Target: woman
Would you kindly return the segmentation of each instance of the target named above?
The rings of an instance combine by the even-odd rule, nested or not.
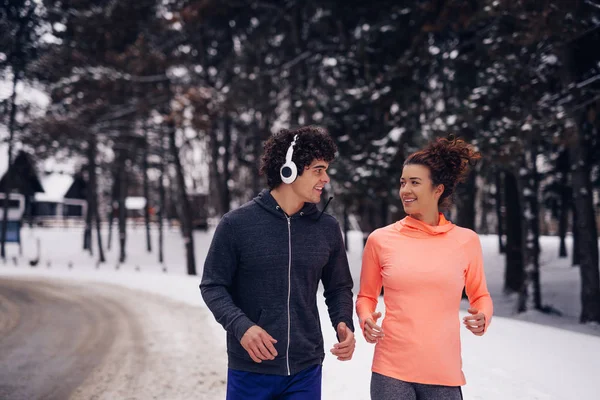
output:
[[[458,317],[462,291],[465,287],[470,303],[469,315],[462,320],[467,329],[477,336],[483,335],[489,326],[493,309],[484,274],[481,246],[477,234],[471,230],[459,227],[446,220],[439,210],[449,207],[456,184],[466,179],[469,166],[481,156],[463,140],[451,138],[435,140],[422,150],[410,155],[404,163],[399,192],[407,217],[393,224],[376,230],[369,236],[364,250],[359,292],[356,307],[365,340],[376,345],[372,367],[371,396],[373,400],[401,399],[438,400],[462,399],[461,386],[466,383],[461,368],[460,321]],[[382,285],[384,289],[385,317],[381,326],[376,323],[381,314],[375,310]]]

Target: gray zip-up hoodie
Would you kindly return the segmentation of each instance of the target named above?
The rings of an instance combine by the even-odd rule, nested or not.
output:
[[[216,229],[205,263],[200,289],[205,302],[217,320],[227,330],[227,341],[229,369],[279,375],[293,375],[310,366],[321,364],[324,358],[324,348],[316,297],[319,281],[323,282],[324,294],[333,328],[344,321],[350,329],[354,330],[352,318],[353,307],[352,292],[353,284],[339,225],[333,216],[320,213],[314,204],[306,203],[300,212],[288,217],[279,206],[268,190],[263,190],[256,198],[238,209],[225,214]],[[266,330],[278,342],[274,345],[279,355],[274,359],[255,364],[239,342],[247,329],[255,324]]]

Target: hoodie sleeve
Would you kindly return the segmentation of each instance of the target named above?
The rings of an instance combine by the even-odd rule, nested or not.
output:
[[[471,308],[475,308],[479,311],[484,313],[486,322],[484,332],[487,330],[491,322],[493,311],[493,303],[487,287],[486,279],[483,264],[482,248],[478,236],[474,234],[473,239],[468,242],[466,250],[469,257],[469,264],[465,276],[465,288]]]
[[[322,281],[324,288],[324,295],[330,318],[334,328],[337,329],[337,325],[341,322],[345,322],[350,329],[354,332],[353,317],[353,293],[352,295],[353,282],[343,241],[339,225],[336,221],[335,228],[334,248],[327,264],[324,268],[322,276]]]
[[[361,328],[364,328],[364,322],[376,309],[378,303],[378,299],[382,288],[382,283],[381,268],[376,249],[376,240],[372,233],[368,238],[363,253],[360,283],[360,290],[357,299],[356,308]]]
[[[217,321],[224,327],[226,331],[232,334],[240,341],[245,332],[254,324],[234,302],[230,293],[237,267],[237,253],[234,243],[232,229],[225,216],[217,226],[205,262],[200,288],[203,299]]]

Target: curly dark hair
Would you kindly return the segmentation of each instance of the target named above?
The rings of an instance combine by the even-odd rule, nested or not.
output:
[[[298,176],[302,175],[306,166],[310,165],[315,160],[323,160],[329,163],[334,160],[337,148],[331,137],[326,129],[318,126],[306,126],[293,130],[284,129],[269,138],[264,145],[264,152],[261,161],[260,171],[261,175],[266,175],[269,188],[273,189],[279,186],[282,182],[280,175],[280,168],[284,164],[287,151],[292,142],[295,135],[299,135],[293,152],[292,161],[297,165]]]
[[[440,184],[444,184],[444,190],[438,202],[439,207],[443,209],[448,209],[452,204],[452,197],[457,184],[465,181],[468,175],[470,166],[474,166],[481,156],[472,146],[462,139],[449,135],[448,138],[439,138],[431,142],[423,149],[412,154],[405,160],[404,165],[422,165],[428,167],[433,185],[436,186]]]

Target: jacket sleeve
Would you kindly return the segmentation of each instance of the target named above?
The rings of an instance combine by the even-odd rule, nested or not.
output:
[[[217,226],[205,262],[200,288],[203,299],[217,321],[230,333],[240,340],[244,334],[251,326],[255,325],[234,302],[231,294],[231,290],[236,272],[238,260],[232,229],[225,216]]]
[[[382,288],[382,283],[381,268],[378,255],[376,249],[376,241],[373,235],[369,235],[363,253],[360,282],[360,290],[357,299],[356,308],[361,328],[364,328],[364,323],[367,318],[371,317],[371,315],[376,309],[378,303],[378,299]]]
[[[476,309],[484,314],[486,323],[484,333],[489,328],[493,313],[493,303],[487,287],[486,279],[483,264],[482,248],[478,237],[475,233],[473,240],[469,241],[467,246],[467,254],[469,254],[469,264],[465,274],[465,289],[471,307]]]
[[[337,325],[341,322],[345,322],[349,328],[354,332],[353,317],[353,293],[352,295],[353,282],[343,241],[339,225],[336,221],[335,229],[334,247],[327,264],[324,268],[321,279],[324,287],[324,295],[330,318],[334,328],[337,329]]]

